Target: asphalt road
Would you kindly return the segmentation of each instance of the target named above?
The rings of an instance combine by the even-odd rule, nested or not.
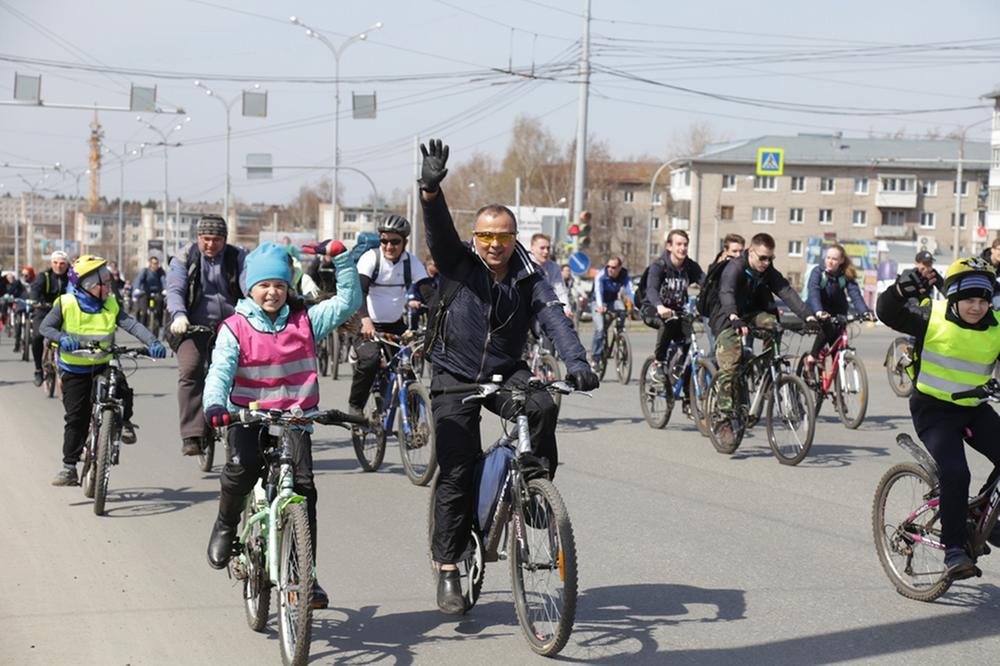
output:
[[[847,431],[825,405],[810,455],[799,467],[783,467],[770,455],[762,425],[752,431],[734,456],[719,455],[678,412],[662,432],[649,429],[640,416],[635,379],[628,387],[608,382],[590,398],[564,398],[559,432],[562,464],[556,480],[572,517],[580,560],[580,598],[574,634],[560,658],[572,662],[665,664],[988,662],[1000,649],[1000,571],[990,558],[983,559],[984,578],[960,583],[933,605],[909,601],[895,593],[879,566],[871,536],[871,504],[876,483],[887,468],[908,458],[893,442],[897,431],[912,432],[905,401],[890,393],[880,362],[891,335],[883,329],[864,329],[857,341],[873,386],[867,419],[858,431]],[[139,444],[124,449],[121,464],[113,470],[107,517],[96,517],[79,488],[53,488],[48,483],[61,464],[62,407],[31,385],[29,366],[15,359],[8,339],[0,343],[0,403],[6,458],[0,469],[0,499],[5,517],[0,581],[0,664],[271,664],[279,662],[275,617],[262,635],[247,629],[236,583],[206,564],[205,547],[216,510],[218,475],[198,472],[194,459],[181,457],[177,430],[174,361],[144,362],[134,377]],[[492,664],[534,661],[517,626],[505,566],[489,567],[478,607],[459,619],[437,613],[427,556],[426,513],[429,490],[409,485],[393,447],[381,472],[361,473],[344,430],[324,428],[315,436],[315,464],[320,497],[319,578],[332,597],[331,608],[314,614],[313,663]],[[322,381],[322,404],[345,405],[348,380]],[[652,334],[635,328],[636,366],[652,347]],[[988,469],[976,455],[973,482],[984,478]],[[484,439],[499,431],[494,417],[485,417]]]

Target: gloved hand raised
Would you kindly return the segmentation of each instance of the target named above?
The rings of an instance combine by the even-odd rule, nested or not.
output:
[[[189,319],[184,315],[177,315],[172,321],[170,325],[170,332],[177,336],[182,336],[187,332],[189,325]]]
[[[328,239],[321,242],[314,242],[303,245],[301,249],[303,253],[317,255],[324,255],[332,257],[336,256],[346,251],[346,247],[338,240]]]
[[[899,275],[896,282],[897,293],[904,298],[919,298],[928,293],[930,285],[926,278],[916,269],[908,269]]]
[[[67,352],[73,352],[80,349],[80,341],[76,336],[69,334],[62,334],[59,339],[59,345],[61,350]]]
[[[166,356],[166,350],[162,343],[158,340],[148,346],[147,351],[150,357],[156,359],[164,359]]]
[[[211,405],[204,410],[204,415],[206,423],[213,427],[221,427],[230,425],[232,418],[226,407],[221,405]]]
[[[449,154],[449,146],[443,145],[440,139],[431,139],[426,146],[422,143],[420,147],[423,157],[421,177],[418,181],[421,190],[428,192],[437,192],[441,181],[446,177],[448,171],[446,165]]]
[[[593,390],[599,387],[600,381],[596,373],[589,369],[583,370],[579,370],[571,373],[567,379],[570,384],[574,386],[577,390],[584,391],[588,391]]]

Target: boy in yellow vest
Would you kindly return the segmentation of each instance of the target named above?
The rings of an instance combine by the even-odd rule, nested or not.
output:
[[[996,465],[1000,465],[1000,443],[995,439],[1000,427],[1000,418],[990,405],[974,398],[954,400],[952,394],[972,389],[989,381],[1000,350],[1000,315],[991,309],[996,274],[988,261],[976,257],[957,260],[946,271],[943,291],[947,299],[923,303],[919,309],[908,309],[906,303],[909,298],[921,299],[937,281],[932,271],[920,268],[905,272],[877,299],[878,318],[894,329],[916,337],[917,363],[915,389],[910,398],[910,410],[917,434],[940,468],[940,516],[947,574],[956,580],[975,575],[975,566],[964,548],[966,541],[966,515],[970,476],[963,441],[984,455]],[[1000,545],[1000,529],[988,538],[995,545]]]
[[[113,343],[116,329],[120,327],[147,345],[149,355],[154,358],[165,358],[165,348],[146,328],[125,312],[113,294],[112,276],[103,258],[85,254],[75,261],[69,271],[70,291],[58,298],[40,325],[40,333],[48,340],[59,345],[59,364],[62,380],[62,396],[65,413],[63,452],[63,467],[52,481],[52,485],[61,486],[77,485],[78,479],[76,467],[88,434],[92,403],[93,379],[107,368],[110,358],[109,354],[81,353],[81,341]],[[122,441],[127,444],[135,443],[136,437],[132,423],[133,399],[131,390],[125,386]]]

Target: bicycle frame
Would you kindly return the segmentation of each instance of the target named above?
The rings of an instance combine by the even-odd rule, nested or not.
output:
[[[705,356],[697,341],[697,336],[692,327],[690,335],[690,339],[684,361],[676,373],[678,377],[671,388],[675,399],[681,397],[684,389],[684,378],[689,368],[693,369],[697,361]],[[696,395],[692,398],[698,401],[702,400],[707,386],[703,388],[700,382],[695,382]],[[671,359],[676,350],[681,344],[675,341],[671,341],[668,346],[666,354],[667,360]],[[689,321],[693,321],[692,317]],[[673,369],[668,367],[668,370]]]
[[[757,375],[752,397],[748,404],[747,416],[752,422],[748,426],[760,419],[767,393],[776,382],[782,370],[780,348],[781,333],[780,329],[770,336],[770,347],[763,350],[761,354],[753,356],[746,360],[739,374],[739,381],[743,383],[746,395],[751,387],[751,380]],[[748,348],[744,347],[744,359]]]
[[[624,331],[625,325],[625,319],[627,315],[627,310],[613,310],[609,310],[603,314],[605,325],[605,335],[603,353],[603,358],[608,359],[616,344],[618,339]]]
[[[387,388],[388,395],[382,395],[387,400],[382,424],[383,432],[391,432],[397,406],[403,415],[402,424],[403,432],[407,435],[411,435],[409,407],[407,397],[407,388],[413,380],[406,377],[413,351],[408,344],[395,342],[379,338],[381,353],[389,356],[385,345],[399,346],[399,350],[387,360],[386,368],[381,368],[373,386],[380,392]]]

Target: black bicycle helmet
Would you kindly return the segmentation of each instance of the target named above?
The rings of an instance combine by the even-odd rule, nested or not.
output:
[[[382,219],[377,229],[378,233],[387,232],[395,233],[405,238],[409,236],[411,230],[411,226],[408,220],[401,216],[393,214],[389,214]]]

